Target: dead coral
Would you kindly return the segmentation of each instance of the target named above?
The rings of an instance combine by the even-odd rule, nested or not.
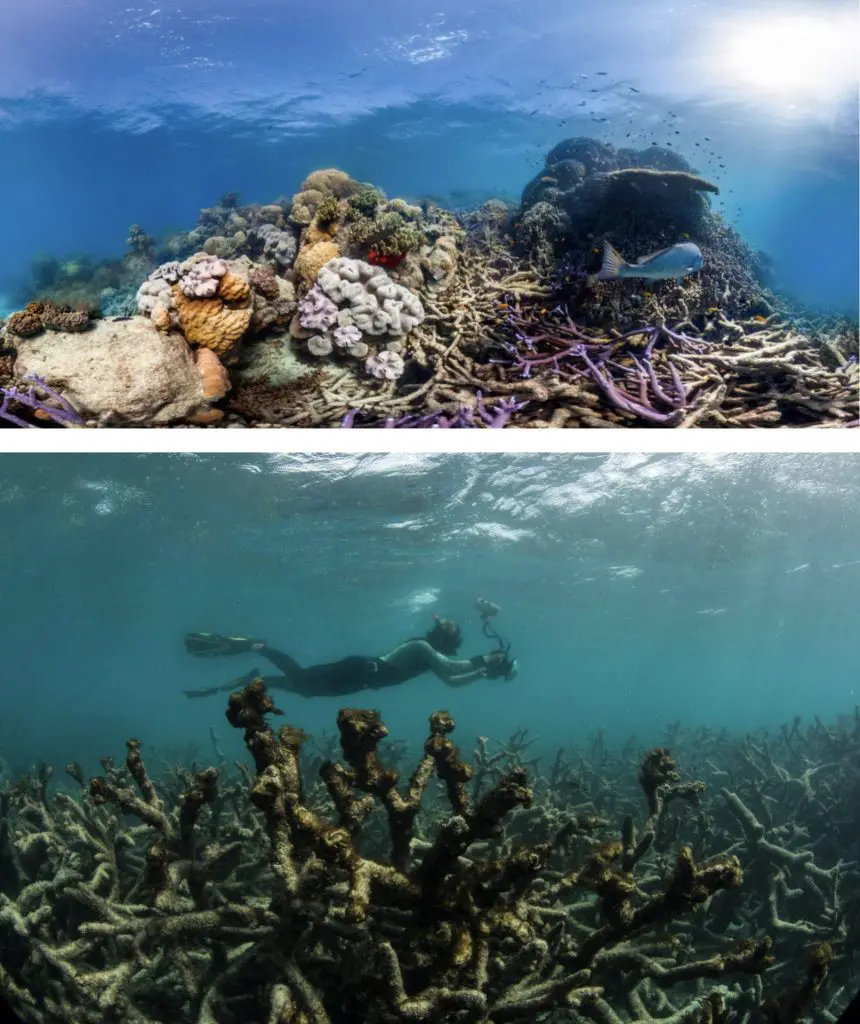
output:
[[[748,937],[732,944],[709,932],[709,918],[745,886],[738,859],[728,852],[704,857],[682,841],[675,854],[662,856],[675,841],[668,826],[637,863],[623,865],[625,842],[606,834],[607,820],[546,805],[542,820],[546,838],[506,845],[506,824],[535,812],[536,792],[514,744],[479,793],[473,789],[473,771],[450,739],[455,721],[444,711],[431,714],[424,750],[405,785],[381,748],[388,733],[377,711],[343,708],[337,718],[342,760],[316,759],[322,786],[307,777],[304,733],[288,723],[273,731],[267,720],[279,711],[259,679],[229,697],[227,718],[243,735],[256,770],[222,784],[218,770],[194,768],[155,782],[132,739],[124,769],[103,760],[104,772],[76,796],[48,793],[49,773],[43,770],[0,796],[0,978],[4,991],[36,1024],[63,1020],[237,1024],[251,1019],[301,1024],[395,1024],[408,1021],[548,1022],[556,1012],[598,1022],[645,1021],[653,1005],[693,1022],[704,1000],[719,1000],[749,1014],[761,996],[761,972],[771,964],[769,939]],[[686,786],[666,751],[646,755],[640,777],[653,818],[670,787]],[[436,825],[418,833],[419,814],[429,804]],[[434,776],[444,785],[444,805],[429,786]],[[697,846],[713,837],[704,823]],[[732,989],[717,983],[730,973]]]

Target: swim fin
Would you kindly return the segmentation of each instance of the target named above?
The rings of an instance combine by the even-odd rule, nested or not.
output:
[[[197,657],[211,657],[240,654],[259,650],[267,645],[263,640],[239,636],[230,636],[206,633],[187,633],[184,640],[186,651],[190,654]]]
[[[199,689],[185,690],[182,692],[189,698],[196,698],[213,696],[220,693],[231,692],[243,689],[258,678],[262,678],[258,669],[254,669],[241,676],[225,684],[217,686]]]

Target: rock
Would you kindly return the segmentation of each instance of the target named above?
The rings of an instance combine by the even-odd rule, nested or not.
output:
[[[101,425],[161,425],[188,418],[209,408],[202,377],[191,351],[181,335],[160,333],[148,319],[138,316],[126,321],[97,321],[87,333],[54,332],[16,341],[15,378],[36,374],[65,396],[84,417],[98,420]],[[216,373],[214,366],[207,366],[207,389],[211,392]]]

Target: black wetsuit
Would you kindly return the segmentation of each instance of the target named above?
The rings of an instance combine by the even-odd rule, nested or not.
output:
[[[376,657],[350,656],[335,662],[311,666],[303,668],[288,655],[278,650],[267,647],[258,652],[279,669],[284,675],[263,677],[267,686],[296,693],[303,696],[342,696],[368,689],[379,689],[400,684],[427,670],[425,665],[406,668],[396,667]]]

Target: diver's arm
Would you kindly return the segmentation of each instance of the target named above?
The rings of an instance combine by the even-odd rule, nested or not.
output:
[[[483,658],[462,660],[449,658],[436,651],[430,644],[423,640],[410,640],[379,659],[398,668],[408,668],[418,663],[447,683],[458,679],[451,685],[460,685],[474,680],[484,674]]]
[[[486,677],[486,668],[482,668],[466,673],[441,679],[447,685],[456,688],[469,684],[477,679]]]

